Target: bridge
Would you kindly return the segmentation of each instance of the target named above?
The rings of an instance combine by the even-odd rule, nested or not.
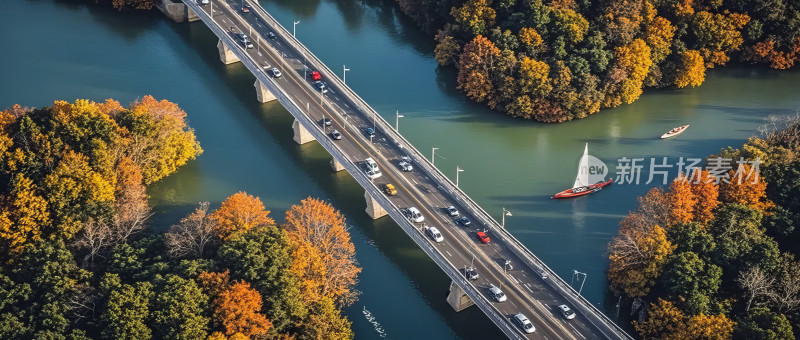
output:
[[[317,141],[332,155],[331,166],[333,171],[346,170],[365,189],[366,213],[374,219],[390,216],[451,279],[447,301],[457,312],[475,304],[510,339],[632,339],[628,334],[578,293],[523,245],[437,168],[301,43],[254,0],[211,0],[205,5],[199,0],[182,0],[184,5],[163,0],[158,7],[176,20],[201,21],[219,38],[218,48],[221,61],[227,64],[241,62],[256,78],[254,85],[258,100],[263,103],[276,100],[294,116],[294,140],[299,144]],[[519,313],[526,315],[535,327],[535,333],[526,333],[512,318]],[[453,206],[472,223],[465,226],[445,211],[447,206]],[[373,158],[382,173],[380,177],[367,175],[366,158]],[[409,207],[415,207],[425,217],[423,222],[415,223],[407,216]],[[575,310],[576,318],[568,321],[556,307],[563,304]],[[500,303],[490,293],[490,286],[501,289],[508,299]],[[391,197],[384,192],[384,186],[391,182],[399,192]],[[428,231],[433,226],[442,234],[443,241],[437,242]],[[479,230],[485,232],[491,240],[485,244],[475,236]],[[322,86],[313,83],[311,76],[316,71],[322,75]],[[403,171],[399,164],[403,159],[412,165],[413,171]],[[467,278],[467,268],[475,268],[478,279]],[[333,129],[340,133],[342,139],[333,139]],[[243,41],[241,34],[246,34],[250,43]]]

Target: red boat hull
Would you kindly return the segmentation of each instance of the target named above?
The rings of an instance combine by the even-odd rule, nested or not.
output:
[[[565,190],[556,194],[551,198],[555,199],[559,199],[572,198],[586,195],[600,190],[613,182],[613,177],[604,182],[601,182],[584,187],[574,188]]]

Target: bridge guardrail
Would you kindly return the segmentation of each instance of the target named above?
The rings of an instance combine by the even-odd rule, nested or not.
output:
[[[293,101],[285,91],[274,83],[272,78],[268,77],[255,60],[239,48],[237,43],[228,35],[224,29],[195,4],[191,6],[187,4],[216,35],[229,46],[238,46],[232,50],[243,63],[256,77],[263,84],[269,88],[279,101],[323,146],[352,176],[381,206],[388,207],[387,212],[401,227],[423,250],[469,297],[508,337],[516,339],[523,339],[518,330],[514,329],[500,311],[480,292],[479,288],[475,286],[461,274],[459,270],[434,246],[430,242],[402,213],[402,211],[381,192],[366,175],[338,146],[328,139],[326,135],[310,117],[303,113],[302,108]],[[182,0],[186,3],[195,1],[191,0]]]
[[[328,74],[327,81],[334,84],[339,91],[343,91],[356,100],[358,105],[363,112],[374,115],[378,124],[384,135],[390,136],[395,144],[411,152],[410,156],[419,164],[425,164],[425,171],[429,176],[433,176],[441,183],[446,184],[442,188],[448,191],[449,195],[455,199],[463,198],[462,203],[479,214],[493,225],[496,234],[500,235],[510,247],[514,248],[519,256],[523,255],[528,258],[528,266],[535,271],[540,270],[546,271],[551,279],[546,281],[555,288],[569,293],[564,296],[572,299],[573,306],[582,306],[585,314],[587,310],[600,319],[608,330],[614,333],[620,338],[633,339],[623,329],[569,285],[563,279],[497,222],[494,218],[457,186],[416,149],[413,145],[400,134],[396,132],[386,120],[366,103],[361,97],[340,80],[338,76],[324,63],[275,19],[258,4],[256,11],[261,17],[269,20],[272,28],[281,31],[281,35],[284,40],[290,43],[295,50],[304,56],[309,63],[322,72]],[[601,332],[604,328],[587,317]]]

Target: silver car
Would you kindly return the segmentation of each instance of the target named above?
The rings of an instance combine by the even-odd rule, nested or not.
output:
[[[491,296],[495,301],[499,302],[503,302],[507,300],[507,298],[500,288],[497,287],[492,284],[490,284],[489,288],[489,292]]]
[[[529,334],[535,332],[535,328],[528,318],[524,315],[524,314],[520,313],[513,316],[512,319],[522,330]]]
[[[573,311],[566,305],[559,305],[558,308],[559,310],[565,318],[569,320],[574,319],[576,315],[574,311]]]

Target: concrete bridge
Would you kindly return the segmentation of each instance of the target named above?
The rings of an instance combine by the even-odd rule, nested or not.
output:
[[[204,5],[198,0],[183,0],[183,4],[164,0],[157,7],[177,21],[201,21],[219,37],[218,49],[221,61],[226,64],[242,62],[255,77],[256,98],[262,103],[277,100],[294,116],[294,140],[299,144],[317,141],[332,155],[331,166],[333,171],[347,170],[365,190],[366,213],[374,219],[389,215],[451,279],[447,301],[457,312],[476,304],[504,334],[513,339],[537,338],[552,339],[631,339],[629,335],[579,294],[515,238],[455,184],[444,175],[374,110],[254,0],[212,0]],[[527,333],[515,322],[513,315],[524,314],[534,324],[535,332]],[[459,222],[444,209],[453,206],[470,221],[469,226]],[[366,158],[373,158],[381,172],[380,178],[367,173]],[[415,207],[424,217],[424,222],[415,222],[407,216],[409,207]],[[568,321],[558,307],[567,304],[577,315]],[[493,297],[489,287],[498,287],[508,298],[502,302]],[[385,184],[393,184],[399,193],[391,197],[384,192]],[[437,228],[443,239],[438,242],[429,234],[430,227]],[[485,232],[491,240],[485,244],[475,236],[479,230]],[[311,80],[314,70],[322,75],[322,87]],[[480,276],[472,281],[466,275],[469,266]],[[405,160],[413,167],[413,171],[403,171],[399,164]],[[246,34],[252,46],[242,41],[241,34]],[[333,139],[333,130],[338,131],[342,139]],[[282,75],[273,73],[275,67]],[[243,5],[250,10],[245,14]]]

